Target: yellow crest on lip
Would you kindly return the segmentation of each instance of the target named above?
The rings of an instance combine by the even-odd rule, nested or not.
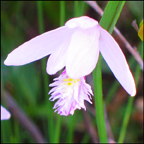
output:
[[[65,83],[66,84],[69,86],[72,86],[72,84],[76,84],[74,83],[79,82],[79,79],[65,78],[67,79],[63,79],[63,80]]]

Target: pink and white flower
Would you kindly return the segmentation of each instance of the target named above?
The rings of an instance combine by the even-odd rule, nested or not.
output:
[[[85,108],[83,101],[86,100],[90,101],[88,97],[86,96],[88,93],[92,94],[91,89],[84,81],[84,77],[92,72],[96,66],[100,52],[108,65],[112,71],[114,75],[123,87],[131,96],[135,96],[136,92],[136,88],[134,80],[125,57],[122,51],[117,43],[111,35],[104,29],[99,25],[97,21],[93,19],[86,16],[81,16],[83,17],[73,18],[67,21],[64,26],[58,28],[44,33],[24,43],[14,50],[9,54],[4,62],[5,65],[12,66],[17,66],[24,65],[29,63],[40,59],[50,54],[50,56],[48,60],[46,69],[47,73],[51,75],[54,74],[60,70],[65,67],[65,70],[59,78],[56,79],[58,80],[49,86],[56,86],[49,92],[53,94],[50,99],[54,100],[59,98],[59,101],[55,104],[54,108],[60,107],[57,110],[59,114],[65,114],[63,115],[73,114],[75,109]],[[63,79],[71,80],[72,80],[72,86],[69,86]],[[89,87],[87,91],[85,87]],[[81,81],[76,81],[79,79]]]
[[[11,116],[10,112],[8,110],[2,106],[1,107],[1,120],[6,120],[10,118]]]

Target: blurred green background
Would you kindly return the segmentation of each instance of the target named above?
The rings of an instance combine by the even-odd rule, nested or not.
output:
[[[1,104],[9,110],[12,114],[10,120],[1,121],[1,143],[22,143],[26,142],[30,143],[35,141],[34,137],[30,133],[24,126],[24,120],[21,124],[18,119],[17,114],[13,115],[15,113],[5,100],[6,92],[14,99],[18,106],[29,118],[33,124],[35,124],[38,129],[42,134],[43,138],[48,142],[52,142],[55,140],[62,142],[93,142],[92,138],[88,130],[88,126],[86,123],[87,116],[92,120],[88,121],[97,133],[97,127],[95,122],[94,104],[90,105],[86,103],[87,107],[87,111],[80,110],[76,110],[74,115],[65,117],[57,115],[52,108],[53,108],[54,102],[49,102],[49,95],[45,94],[42,68],[42,64],[41,60],[22,66],[15,67],[13,66],[5,66],[3,63],[8,53],[23,43],[40,34],[39,31],[37,6],[37,2],[33,1],[2,1],[1,4],[1,91]],[[103,82],[103,94],[106,104],[106,108],[108,119],[114,139],[117,142],[128,99],[128,95],[116,80],[104,61],[102,62]],[[130,1],[126,2],[116,26],[121,32],[132,46],[136,46],[138,51],[142,48],[143,44],[139,38],[135,29],[131,25],[132,21],[136,18],[138,26],[143,18],[143,1]],[[140,69],[140,76],[138,79],[137,94],[134,101],[133,107],[124,142],[135,142],[139,143],[143,142],[143,74]],[[42,4],[43,9],[44,31],[48,31],[59,27],[60,23],[60,1],[43,1]],[[119,38],[115,37],[125,54],[127,59],[129,62],[132,73],[135,74],[138,63],[123,45]],[[89,5],[84,2],[78,2],[82,9],[82,15],[87,15],[99,21],[100,17]],[[65,7],[66,15],[65,20],[67,20],[74,17],[74,1],[67,1]],[[103,11],[107,3],[106,1],[97,2]],[[87,78],[87,82],[92,85],[92,78],[90,74]],[[58,74],[49,77],[50,84]],[[114,93],[107,98],[109,91],[114,89]]]

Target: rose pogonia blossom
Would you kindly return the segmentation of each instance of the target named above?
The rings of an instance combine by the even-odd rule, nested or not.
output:
[[[6,111],[6,107],[5,109],[2,105],[1,108],[1,120],[6,120],[10,118],[11,116],[10,112],[7,110]]]
[[[97,63],[100,52],[113,73],[119,82],[123,87],[131,96],[135,96],[136,92],[136,88],[134,80],[125,57],[122,51],[117,43],[111,35],[104,29],[99,25],[97,21],[87,16],[80,16],[82,17],[73,18],[67,21],[65,25],[53,30],[44,33],[24,43],[14,50],[9,54],[4,62],[5,65],[12,66],[17,66],[24,65],[29,63],[40,59],[48,55],[50,55],[48,60],[46,69],[47,73],[51,75],[54,74],[60,70],[65,67],[65,70],[59,78],[52,84],[49,86],[56,86],[49,92],[53,94],[50,99],[54,100],[59,98],[58,102],[55,104],[54,108],[60,107],[56,110],[60,114],[68,115],[69,114],[73,114],[75,109],[85,108],[83,102],[85,100],[89,101],[88,93],[92,94],[91,89],[85,82],[84,77],[89,74],[93,71]],[[70,82],[71,86],[67,83]]]

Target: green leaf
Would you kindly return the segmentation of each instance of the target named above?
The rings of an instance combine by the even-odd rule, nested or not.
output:
[[[111,34],[118,19],[120,15],[120,13],[123,7],[125,2],[123,1],[112,1],[108,2],[108,3],[106,7],[103,15],[100,21],[100,25],[105,29]]]
[[[98,128],[99,137],[100,143],[107,143],[107,135],[105,122],[104,113],[103,97],[102,92],[102,78],[101,65],[101,61],[102,57],[100,54],[99,60],[95,69],[93,72],[94,89],[94,93],[96,113],[96,120]],[[125,2],[117,1],[109,1],[105,9],[104,13],[100,21],[100,25],[110,33],[112,33],[112,32],[117,21],[119,17],[123,6]]]

